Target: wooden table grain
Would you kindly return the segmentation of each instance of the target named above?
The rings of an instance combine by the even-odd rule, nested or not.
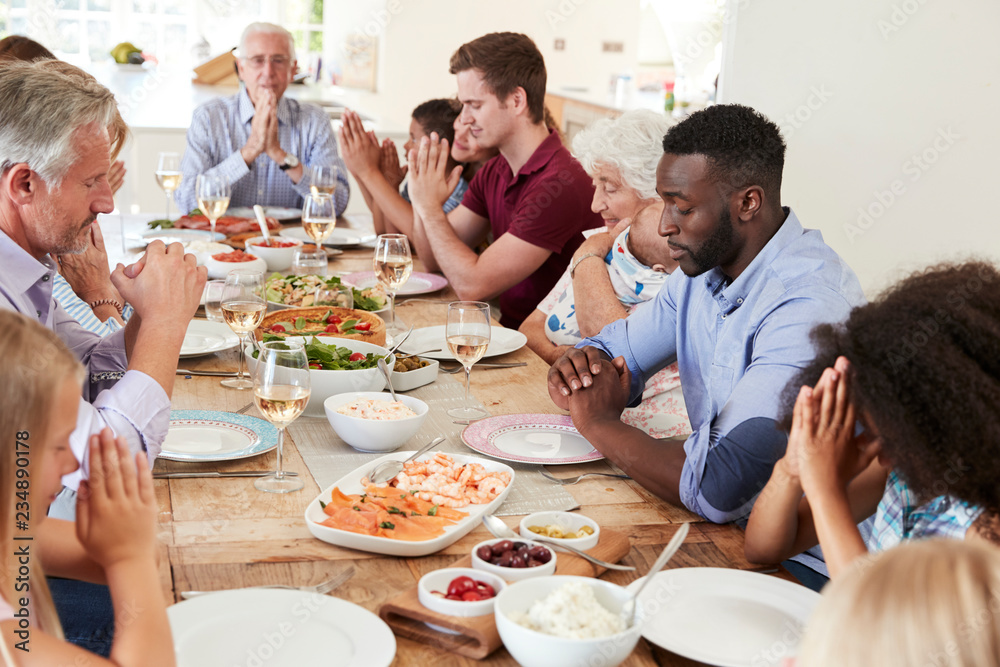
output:
[[[156,480],[156,488],[160,505],[159,534],[162,543],[161,582],[168,599],[178,601],[181,591],[230,589],[270,583],[313,585],[353,565],[357,574],[332,594],[377,613],[380,605],[416,583],[422,574],[447,565],[468,553],[472,546],[489,536],[481,526],[440,553],[420,558],[399,558],[348,550],[312,538],[302,518],[304,509],[320,490],[299,454],[293,438],[285,436],[285,467],[298,473],[305,482],[304,490],[286,495],[260,493],[254,488],[252,479],[190,479]],[[659,500],[630,479],[590,478],[566,489],[580,502],[582,512],[604,526],[627,534],[633,547],[623,562],[636,566],[638,573],[608,572],[603,577],[623,586],[647,571],[680,522],[692,522],[691,533],[669,567],[705,566],[754,569],[743,557],[743,532],[734,526],[709,524],[682,508]],[[528,363],[522,368],[472,371],[472,391],[493,415],[527,412],[559,413],[544,387],[548,365],[526,347],[496,360]],[[177,378],[172,401],[174,409],[208,409],[236,411],[251,401],[251,392],[222,388],[217,377]],[[399,298],[398,316],[417,327],[444,324],[451,288],[420,299]],[[477,661],[399,637],[394,665],[468,665]],[[266,470],[275,466],[275,453],[233,462],[197,464],[158,461],[154,470]],[[699,665],[642,641],[625,665]],[[371,269],[371,250],[350,250],[330,261],[331,272],[346,273]],[[234,369],[236,354],[232,352],[183,361],[187,369]],[[610,469],[604,461],[551,469],[558,475]],[[480,663],[491,665],[516,665],[503,648]],[[459,377],[441,373],[437,382],[459,382]]]

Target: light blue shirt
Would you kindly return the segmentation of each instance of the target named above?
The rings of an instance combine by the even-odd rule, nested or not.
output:
[[[66,280],[58,273],[53,276],[53,296],[63,309],[85,329],[90,332],[95,333],[103,337],[114,333],[124,327],[112,317],[103,322],[95,315],[93,309],[78,296]],[[134,311],[130,304],[125,304],[122,315],[122,319],[127,322]]]
[[[720,523],[744,519],[784,450],[784,437],[776,439],[782,392],[795,373],[815,357],[809,333],[819,323],[844,321],[852,308],[866,302],[854,272],[823,240],[820,231],[803,229],[794,212],[788,209],[786,220],[749,266],[730,285],[719,267],[693,278],[674,270],[655,299],[629,317],[610,324],[596,337],[585,339],[578,346],[595,345],[613,357],[624,356],[631,373],[631,405],[639,401],[646,379],[676,360],[693,432],[685,444],[686,459],[681,476],[679,492],[684,506],[711,521]],[[714,458],[710,452],[725,442]]]
[[[175,195],[179,209],[185,214],[197,207],[195,187],[197,176],[205,173],[225,175],[232,186],[230,207],[248,207],[256,204],[279,207],[302,208],[305,195],[309,195],[311,173],[308,167],[332,165],[338,168],[338,185],[334,195],[336,212],[338,216],[346,209],[350,192],[347,170],[339,156],[336,141],[329,117],[319,106],[292,100],[284,96],[278,101],[279,141],[283,150],[296,156],[305,167],[302,178],[295,184],[273,159],[262,153],[249,168],[240,152],[250,136],[251,124],[255,111],[244,86],[235,96],[211,100],[195,110],[187,136],[187,148],[182,159],[183,180]]]
[[[443,206],[443,210],[446,214],[458,207],[461,203],[465,193],[469,187],[469,183],[461,177],[456,187]],[[410,197],[408,193],[408,183],[404,184],[400,193],[402,198],[408,203],[411,203]]]

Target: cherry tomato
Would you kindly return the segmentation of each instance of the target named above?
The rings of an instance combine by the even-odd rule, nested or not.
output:
[[[461,596],[467,592],[475,592],[476,588],[476,582],[470,577],[464,576],[454,578],[449,585],[448,590],[448,595],[457,595]]]
[[[329,324],[325,327],[325,331],[328,332],[338,333],[340,332],[339,325],[337,324]]]
[[[274,324],[270,329],[272,332],[277,333],[282,333],[286,332],[286,331],[285,327],[279,324]]]
[[[479,591],[485,595],[485,599],[491,598],[496,596],[495,589],[491,585],[486,583],[478,580],[476,581]]]
[[[488,599],[493,596],[488,596],[479,591],[465,591],[461,596],[462,601],[479,601],[483,600]]]
[[[322,365],[319,363],[315,362],[311,362],[310,364],[309,362],[309,368],[318,370],[322,369]]]
[[[343,322],[342,318],[336,315],[331,315],[326,319],[327,324],[339,324]]]
[[[354,325],[354,329],[361,331],[369,331],[371,327],[371,323],[367,322],[359,322]]]
[[[355,352],[349,356],[349,360],[353,362],[354,361],[361,361],[366,359],[366,354],[359,352]]]

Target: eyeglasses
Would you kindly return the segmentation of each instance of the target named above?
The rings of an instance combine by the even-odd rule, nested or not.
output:
[[[287,56],[281,55],[277,55],[269,57],[263,55],[259,55],[248,58],[244,58],[243,61],[248,64],[251,69],[259,70],[263,68],[269,60],[273,68],[285,68],[290,65],[291,59]]]

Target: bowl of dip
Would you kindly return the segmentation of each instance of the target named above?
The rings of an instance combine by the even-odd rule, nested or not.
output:
[[[245,271],[258,271],[263,274],[267,269],[267,263],[260,258],[237,249],[233,249],[225,252],[221,252],[207,256],[204,261],[209,279],[225,279],[231,270],[238,269]]]
[[[284,271],[290,268],[293,262],[296,249],[304,245],[302,240],[277,236],[271,236],[269,240],[270,245],[265,245],[265,239],[261,236],[245,239],[246,252],[262,259],[266,262],[268,271]]]
[[[384,392],[350,392],[331,396],[324,401],[324,409],[328,420],[335,432],[351,447],[364,452],[388,452],[396,450],[417,433],[427,416],[429,408],[425,402],[410,396],[398,396],[399,402],[394,402],[391,394]]]

